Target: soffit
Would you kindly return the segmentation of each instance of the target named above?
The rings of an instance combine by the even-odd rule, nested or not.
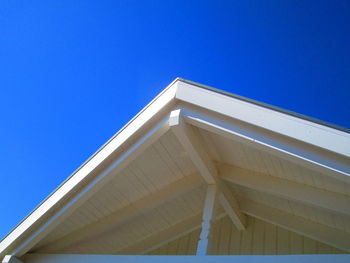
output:
[[[327,175],[307,168],[288,160],[280,158],[265,151],[258,149],[246,144],[233,140],[224,137],[201,129],[199,129],[204,139],[210,144],[209,148],[212,155],[212,158],[218,162],[229,164],[240,167],[260,173],[280,178],[326,190],[348,195],[350,195],[350,186]]]
[[[187,176],[195,174],[196,170],[192,163],[171,131],[169,131],[149,147],[136,159],[132,162],[122,171],[113,175],[113,178],[101,189],[90,198],[81,206],[62,222],[49,234],[37,244],[34,248],[35,249],[49,243],[61,238],[83,227],[103,219],[114,212],[133,204],[134,202],[152,194],[172,183],[182,179]]]
[[[111,180],[77,209],[35,246],[34,250],[68,234],[82,227],[101,220],[115,211],[127,206],[149,194],[159,191],[162,187],[196,172],[195,168],[175,137],[172,132],[168,132],[149,147],[123,170],[113,175]],[[274,177],[281,178],[328,191],[332,191],[346,195],[350,195],[350,189],[347,185],[319,172],[314,171],[288,160],[280,158],[246,144],[198,129],[203,137],[210,155],[216,162],[230,164]],[[126,224],[130,225],[130,229],[142,227],[143,218],[137,217]],[[253,198],[256,193],[243,190],[238,187],[237,192],[240,198]],[[108,234],[104,237],[112,242],[125,234],[117,232],[110,240]],[[136,237],[127,244],[138,241],[140,237]],[[151,214],[152,222],[156,219],[156,213]],[[131,142],[126,142],[124,146],[128,146]],[[255,117],[253,113],[247,117]],[[126,232],[127,227],[120,230]],[[140,229],[140,233],[148,234]],[[224,105],[219,105],[220,110]],[[180,205],[184,201],[178,201]],[[153,229],[149,226],[145,229]]]

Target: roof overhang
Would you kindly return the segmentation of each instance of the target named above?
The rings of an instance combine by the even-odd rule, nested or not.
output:
[[[169,121],[171,110],[180,110],[182,119],[189,124],[227,138],[231,138],[254,147],[311,169],[331,176],[346,183],[350,183],[350,169],[349,165],[350,151],[350,133],[321,124],[271,107],[230,94],[223,93],[209,87],[181,79],[176,79],[77,170],[11,232],[0,242],[0,258],[7,254],[11,254],[19,257],[23,255],[64,219],[109,181],[113,172],[123,169],[145,149],[169,130]]]

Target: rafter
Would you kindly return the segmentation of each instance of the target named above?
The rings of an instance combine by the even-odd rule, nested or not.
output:
[[[220,165],[219,168],[222,179],[231,183],[249,188],[255,190],[298,202],[320,208],[329,210],[333,212],[350,216],[350,197],[345,195],[312,187],[304,184],[292,182],[292,181],[271,176],[230,165]]]
[[[193,129],[183,122],[183,118],[181,116],[181,110],[175,110],[170,113],[169,125],[171,129],[174,133],[185,150],[199,171],[205,181],[209,184],[215,184],[217,180],[217,171],[215,166],[210,159],[205,149],[203,144],[195,133]]]
[[[82,240],[92,239],[96,235],[105,232],[119,224],[122,224],[128,220],[148,211],[197,187],[201,184],[200,176],[197,174],[192,174],[194,175],[187,176],[172,183],[153,193],[138,200],[127,206],[120,209],[98,221],[87,225],[79,229],[74,231],[63,237],[48,244],[38,248],[37,251],[46,252],[58,251],[74,244]]]
[[[186,124],[181,116],[181,110],[175,110],[170,113],[169,125],[183,147],[199,171],[203,178],[209,185],[214,184],[218,185],[220,193],[220,202],[236,227],[240,230],[245,230],[246,219],[239,209],[238,203],[230,191],[220,179],[218,175],[218,172],[214,164],[207,153],[203,142],[190,125]]]

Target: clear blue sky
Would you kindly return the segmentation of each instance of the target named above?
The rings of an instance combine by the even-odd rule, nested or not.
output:
[[[335,124],[350,128],[350,1],[278,1],[197,1],[193,0],[179,1],[162,0],[156,1],[30,1],[2,0],[0,4],[0,193],[0,236],[2,237],[11,229],[83,162],[167,85],[178,76],[317,118]]]

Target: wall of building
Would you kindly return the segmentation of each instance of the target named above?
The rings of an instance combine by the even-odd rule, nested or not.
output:
[[[332,247],[314,240],[265,222],[248,216],[248,225],[246,230],[242,232],[237,231],[228,217],[224,217],[216,222],[214,226],[212,249],[214,255],[272,255],[295,254],[339,254],[344,252]],[[148,254],[155,255],[194,255],[200,231],[199,229],[189,234],[167,244],[153,251]]]

